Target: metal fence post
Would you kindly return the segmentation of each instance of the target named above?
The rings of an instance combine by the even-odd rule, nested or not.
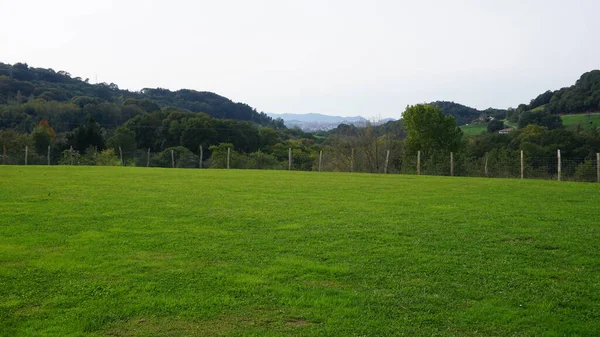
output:
[[[557,169],[558,175],[558,181],[561,181],[561,155],[560,150],[557,151],[558,165]]]
[[[597,153],[596,155],[597,159],[596,157],[597,161],[596,159],[597,165],[596,163],[597,167],[597,182],[600,183],[600,153]]]

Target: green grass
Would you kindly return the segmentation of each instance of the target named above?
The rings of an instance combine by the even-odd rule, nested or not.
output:
[[[600,127],[600,113],[593,113],[589,114],[566,115],[562,115],[561,117],[563,121],[563,125],[569,129],[575,129],[579,123],[583,129],[588,129],[592,126],[596,127]]]
[[[301,172],[83,167],[34,167],[0,166],[0,335],[5,336],[387,336],[596,336],[600,334],[600,184],[566,183],[547,181]]]
[[[470,125],[466,125],[460,126],[460,127],[463,132],[464,136],[470,136],[479,135],[486,132],[487,130],[487,124],[468,124]]]

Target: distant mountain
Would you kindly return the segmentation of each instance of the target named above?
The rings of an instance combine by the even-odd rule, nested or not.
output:
[[[345,117],[328,115],[316,113],[298,114],[286,114],[288,113],[281,114],[267,113],[267,115],[275,119],[280,118],[286,121],[311,122],[336,122],[341,123],[351,121],[366,122],[367,120],[361,116],[351,117]]]
[[[304,131],[325,131],[333,129],[342,124],[349,124],[357,126],[364,126],[368,123],[367,119],[361,116],[347,117],[335,116],[316,113],[298,114],[281,114],[267,113],[267,115],[275,120],[282,119],[287,127],[298,127]]]
[[[307,132],[322,131],[326,131],[334,129],[343,124],[352,125],[360,127],[366,126],[369,120],[361,116],[347,117],[335,116],[316,113],[298,114],[281,114],[267,113],[267,115],[275,120],[282,119],[284,122],[285,126],[292,128],[297,127]],[[391,121],[395,121],[395,119],[387,118],[382,120],[374,122],[370,122],[374,125],[380,125]]]

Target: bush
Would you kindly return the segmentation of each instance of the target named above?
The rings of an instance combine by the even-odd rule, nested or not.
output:
[[[168,167],[172,167],[172,160],[171,153],[173,150],[173,155],[175,162],[175,167],[180,168],[194,168],[199,166],[198,157],[194,154],[188,149],[181,146],[171,147],[166,149],[160,153],[156,157],[152,159],[153,166]]]
[[[99,166],[117,166],[121,165],[120,161],[116,154],[115,153],[114,149],[107,149],[99,153],[97,151],[94,155],[95,164]]]
[[[575,181],[593,182],[597,182],[597,173],[596,168],[594,164],[594,161],[590,160],[586,160],[586,161],[578,165],[575,170],[574,177]]]

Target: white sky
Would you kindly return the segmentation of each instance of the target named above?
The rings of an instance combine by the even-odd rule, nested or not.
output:
[[[64,70],[93,82],[113,82],[126,89],[139,90],[145,87],[187,88],[218,93],[235,101],[247,103],[260,111],[276,113],[320,113],[348,116],[355,115],[398,118],[406,105],[437,100],[450,100],[478,108],[518,106],[546,90],[572,85],[583,72],[600,68],[600,0],[423,0],[419,1],[289,0],[174,0],[166,1],[0,0],[0,63],[26,62],[31,66]]]

